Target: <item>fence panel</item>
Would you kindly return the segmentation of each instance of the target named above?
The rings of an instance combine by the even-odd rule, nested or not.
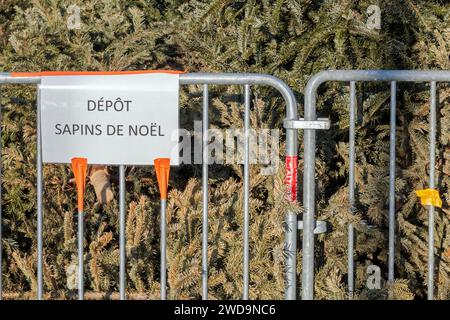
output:
[[[349,189],[350,211],[354,211],[355,191],[355,117],[356,95],[356,82],[379,81],[390,82],[391,97],[390,102],[390,148],[389,171],[389,218],[388,281],[394,281],[395,218],[395,185],[396,155],[395,151],[396,127],[397,82],[430,82],[430,141],[429,152],[430,162],[429,189],[435,189],[436,126],[436,82],[450,82],[450,71],[386,70],[332,70],[318,73],[310,79],[305,90],[305,120],[316,120],[316,102],[317,90],[322,83],[330,81],[350,82],[350,127],[349,134],[350,138],[349,149],[350,166],[349,171]],[[314,299],[314,239],[315,217],[315,155],[316,141],[315,130],[305,130],[304,139],[305,156],[304,163],[303,196],[304,214],[302,287],[302,298],[306,300]],[[434,273],[434,206],[429,206],[428,265],[428,299],[433,299],[434,289],[433,277]],[[349,296],[353,296],[354,286],[354,262],[353,258],[354,244],[354,226],[348,225],[348,286]]]
[[[251,85],[268,85],[279,91],[286,103],[286,120],[297,121],[297,108],[295,96],[290,88],[282,81],[270,75],[239,73],[183,73],[179,75],[179,85],[203,85],[203,135],[202,192],[203,196],[202,247],[202,299],[208,299],[208,192],[208,116],[209,106],[208,85],[244,85],[245,103],[244,128],[245,132],[244,149],[244,233],[243,254],[244,268],[243,281],[244,285],[243,299],[249,299],[249,265],[250,261],[249,250],[249,199],[250,195],[249,184],[249,154]],[[37,84],[37,214],[37,299],[43,299],[43,187],[41,130],[40,85],[41,77],[39,73],[30,74],[24,73],[16,74],[0,73],[0,83],[29,84]],[[285,242],[286,260],[286,280],[285,295],[286,299],[296,299],[296,293],[297,213],[289,211],[286,214]],[[125,189],[125,165],[119,165],[119,243],[120,257],[119,280],[120,299],[126,299],[126,257],[125,220],[126,216]],[[291,191],[290,200],[296,201],[297,184],[296,169],[298,144],[297,137],[297,128],[288,128],[286,132],[286,163],[291,164],[286,170],[286,180]],[[161,299],[166,299],[166,237],[165,214],[165,202],[162,201],[161,212]],[[79,278],[79,299],[84,298],[83,275],[83,216],[79,214],[78,226]],[[1,295],[1,269],[0,271],[0,299]],[[0,221],[1,219],[1,200],[0,202]],[[2,240],[0,231],[0,245]]]

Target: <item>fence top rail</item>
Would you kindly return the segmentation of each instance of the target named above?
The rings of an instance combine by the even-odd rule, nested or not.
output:
[[[230,85],[243,85],[247,84],[252,85],[265,85],[270,86],[278,90],[283,97],[286,103],[286,114],[288,119],[297,119],[297,105],[295,95],[289,86],[280,79],[267,74],[251,73],[179,73],[180,84],[184,85],[195,84]],[[0,73],[0,84],[4,83],[19,84],[39,84],[41,81],[41,77],[36,73],[30,73],[29,77],[26,73],[20,73],[20,76],[14,76],[12,73]]]
[[[306,88],[306,94],[316,90],[323,83],[327,81],[343,81],[347,82],[352,81],[380,81],[419,82],[429,82],[433,81],[442,82],[450,82],[450,71],[432,70],[326,70],[328,71],[323,71],[316,74],[310,79]]]
[[[322,71],[316,74],[309,80],[305,89],[305,118],[308,120],[315,120],[316,104],[316,96],[317,90],[323,82],[332,81],[350,82],[353,81],[376,81],[391,82],[395,81],[402,82],[450,82],[450,71],[432,70],[329,70],[325,71]]]

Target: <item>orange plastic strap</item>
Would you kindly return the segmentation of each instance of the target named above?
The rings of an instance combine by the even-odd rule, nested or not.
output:
[[[75,178],[76,186],[77,190],[78,210],[83,213],[84,207],[84,195],[86,182],[87,168],[87,159],[85,158],[72,158],[71,165],[72,163],[72,168]]]
[[[167,194],[168,184],[170,169],[170,159],[168,158],[158,158],[154,160],[154,164],[157,177],[161,200],[166,200],[167,198]]]
[[[29,77],[52,76],[66,76],[87,75],[123,75],[146,74],[158,73],[169,74],[181,74],[186,73],[185,71],[169,70],[133,70],[129,71],[53,71],[31,72],[12,72],[11,75],[13,77]]]
[[[434,189],[425,189],[421,190],[417,190],[416,193],[419,198],[420,198],[421,202],[422,205],[427,206],[425,205],[433,206],[441,208],[442,206],[442,201],[439,194],[438,190]]]

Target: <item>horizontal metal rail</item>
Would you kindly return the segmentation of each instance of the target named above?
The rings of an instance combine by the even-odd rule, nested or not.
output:
[[[430,189],[435,187],[436,122],[436,82],[450,82],[450,71],[391,70],[332,70],[321,72],[313,76],[309,81],[305,90],[305,121],[316,121],[316,104],[317,90],[323,82],[333,81],[350,82],[350,145],[349,194],[351,213],[354,209],[354,200],[355,177],[354,171],[355,161],[355,101],[356,90],[355,83],[359,81],[382,81],[391,83],[390,147],[389,184],[389,239],[388,280],[394,281],[395,216],[395,150],[396,102],[397,82],[431,82],[430,129]],[[314,239],[315,217],[315,155],[316,141],[315,130],[306,129],[304,136],[305,157],[304,162],[304,177],[303,181],[304,187],[303,197],[304,213],[303,222],[304,226],[303,239],[302,299],[314,299]],[[434,207],[430,206],[429,210],[428,269],[428,299],[433,299],[434,251]],[[348,238],[348,282],[349,296],[353,296],[354,284],[354,267],[353,263],[354,237],[353,225],[349,225]]]
[[[249,199],[250,195],[249,158],[250,102],[250,85],[265,85],[275,88],[284,98],[286,105],[286,120],[297,120],[297,106],[295,97],[293,92],[283,81],[270,75],[246,73],[187,73],[179,75],[180,85],[203,85],[203,163],[202,167],[203,209],[202,252],[202,298],[207,300],[208,290],[208,189],[208,155],[207,151],[208,137],[207,133],[208,125],[208,85],[242,85],[245,89],[245,108],[244,121],[246,134],[244,149],[245,153],[244,166],[244,250],[243,254],[244,266],[243,283],[244,281],[243,299],[249,299],[249,263],[250,259],[249,250],[249,224],[250,218]],[[38,191],[37,200],[37,214],[38,228],[37,232],[38,246],[38,300],[43,298],[43,240],[42,236],[43,228],[42,189],[43,183],[41,149],[40,110],[40,95],[39,85],[41,81],[41,76],[23,76],[17,77],[7,73],[0,73],[0,84],[38,84],[37,127],[37,187]],[[286,299],[296,299],[296,293],[297,212],[287,211],[286,216],[285,243],[286,259],[286,282],[285,295]],[[120,197],[119,201],[120,264],[119,278],[120,296],[122,300],[126,298],[126,254],[125,223],[126,219],[125,198],[125,166],[121,165],[119,181]],[[297,157],[298,146],[297,135],[297,129],[289,128],[286,132],[286,157]],[[161,237],[161,298],[166,298],[166,252],[165,235]],[[290,183],[291,190],[297,190],[297,177],[292,175],[296,170],[286,171],[287,179]],[[161,230],[165,233],[165,222],[161,216]],[[296,200],[296,194],[291,194],[292,201]],[[79,231],[79,240],[84,236]],[[161,212],[166,211],[161,208]]]

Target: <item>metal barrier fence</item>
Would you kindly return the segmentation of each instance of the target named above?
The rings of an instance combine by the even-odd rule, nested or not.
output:
[[[350,161],[349,176],[349,192],[350,208],[353,213],[355,201],[355,131],[356,81],[379,81],[390,82],[391,97],[390,102],[390,150],[389,173],[389,231],[388,264],[388,280],[392,282],[394,278],[395,216],[395,181],[396,151],[395,147],[396,133],[396,100],[397,82],[431,82],[430,93],[431,98],[430,111],[430,142],[429,151],[430,163],[429,188],[434,189],[435,185],[436,124],[436,82],[450,82],[450,71],[398,71],[370,70],[364,71],[340,70],[319,72],[310,79],[305,90],[305,120],[316,121],[316,102],[317,90],[322,83],[330,81],[350,82],[350,132],[349,157]],[[304,157],[303,204],[304,208],[303,221],[303,248],[302,299],[314,299],[314,239],[315,217],[315,157],[316,139],[315,130],[306,130],[304,134],[304,144],[305,152]],[[428,299],[433,299],[434,278],[434,206],[429,206],[428,259]],[[354,290],[354,261],[353,257],[354,245],[354,229],[351,223],[348,227],[348,289],[350,297]]]
[[[244,265],[243,280],[243,299],[249,299],[249,219],[249,141],[251,92],[250,85],[265,85],[273,87],[280,92],[286,103],[286,119],[291,121],[291,128],[286,130],[286,162],[289,166],[286,170],[286,180],[291,191],[290,200],[295,202],[297,189],[297,153],[298,149],[297,130],[303,122],[297,118],[297,108],[295,96],[292,91],[283,81],[270,75],[238,73],[219,73],[215,74],[199,73],[187,73],[179,75],[179,85],[203,85],[203,145],[202,182],[203,204],[202,253],[202,298],[207,300],[208,294],[208,156],[207,150],[208,138],[208,112],[209,108],[208,85],[243,85],[245,89],[244,144],[244,216],[243,227],[244,231],[243,256]],[[0,84],[8,83],[21,84],[36,84],[38,88],[37,93],[37,235],[37,297],[40,301],[43,297],[43,183],[41,139],[40,90],[41,77],[36,75],[28,76],[24,74],[17,76],[7,73],[0,73]],[[286,214],[285,240],[286,262],[286,282],[285,295],[286,299],[296,299],[296,293],[297,213],[289,211]],[[120,299],[126,299],[126,284],[125,219],[126,214],[125,203],[125,165],[119,165],[119,217],[120,225],[119,232],[120,262],[119,281]],[[166,298],[166,261],[165,216],[161,221],[161,300]],[[82,262],[83,232],[82,219],[78,230],[79,262],[79,298],[83,298],[83,291],[82,278],[83,273]],[[2,270],[0,269],[0,299],[2,290],[1,285]],[[0,247],[0,268],[2,259]],[[165,211],[163,202],[161,212]],[[2,240],[0,227],[0,246]],[[314,125],[314,120],[308,125]],[[1,220],[1,205],[0,207],[0,222]]]
[[[286,131],[286,181],[290,190],[290,201],[297,201],[297,154],[298,148],[297,129],[305,129],[304,136],[303,221],[297,221],[297,213],[290,211],[286,212],[285,224],[286,281],[285,299],[296,300],[296,285],[297,229],[303,229],[303,241],[302,298],[306,300],[314,298],[314,234],[325,232],[325,225],[320,221],[315,221],[315,166],[316,130],[329,129],[328,119],[317,119],[316,110],[316,100],[317,90],[322,83],[329,81],[350,82],[350,142],[349,195],[351,211],[353,212],[355,199],[355,179],[354,175],[355,159],[355,117],[356,81],[383,81],[391,83],[390,149],[389,176],[389,244],[388,281],[394,280],[395,192],[395,162],[396,86],[397,82],[431,82],[430,151],[430,188],[434,188],[436,141],[436,82],[450,82],[450,71],[388,71],[377,70],[362,71],[336,70],[321,72],[312,77],[305,90],[305,119],[298,119],[296,101],[293,91],[282,81],[270,75],[237,73],[193,73],[179,74],[180,85],[203,85],[203,130],[202,135],[203,147],[202,178],[203,206],[202,229],[202,299],[208,299],[208,263],[207,259],[208,241],[208,155],[207,151],[209,122],[208,117],[209,104],[208,85],[244,85],[245,101],[244,130],[244,228],[243,259],[244,263],[243,282],[243,299],[248,299],[249,287],[249,144],[251,85],[265,85],[273,87],[280,92],[286,103],[286,119],[283,124]],[[37,249],[38,253],[37,270],[38,299],[43,299],[43,202],[43,182],[41,148],[40,99],[40,77],[23,75],[16,77],[8,73],[0,73],[0,83],[38,84],[37,107]],[[125,299],[126,278],[125,231],[125,166],[121,164],[119,168],[120,264],[120,298]],[[429,214],[428,298],[433,299],[434,241],[434,207],[430,205]],[[354,228],[349,224],[348,231],[348,289],[351,297],[354,290]],[[161,299],[166,297],[165,260],[166,243],[164,235],[161,239]],[[161,218],[161,230],[165,233],[165,220]],[[0,261],[2,261],[1,232],[0,227]],[[2,271],[0,262],[0,298],[2,290],[1,279]],[[0,202],[0,222],[1,218],[1,200]],[[161,212],[165,211],[162,206]]]

